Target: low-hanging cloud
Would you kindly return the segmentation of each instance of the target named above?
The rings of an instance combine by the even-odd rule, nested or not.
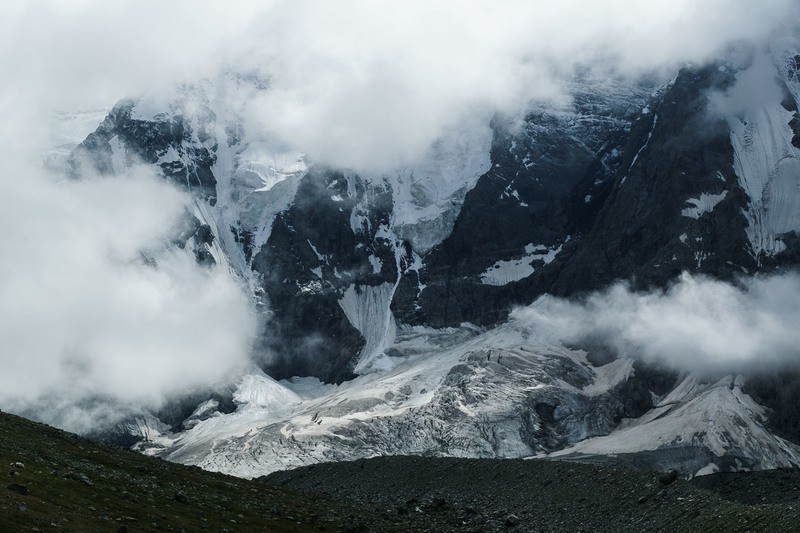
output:
[[[400,162],[411,163],[448,127],[463,121],[463,116],[519,112],[533,100],[566,98],[561,85],[577,65],[588,65],[621,77],[674,69],[687,62],[703,62],[718,55],[733,43],[779,41],[791,34],[800,9],[796,0],[706,0],[654,0],[546,1],[542,0],[365,2],[354,0],[331,2],[316,0],[223,3],[197,0],[80,2],[4,2],[0,10],[0,56],[6,89],[16,89],[16,98],[35,98],[40,107],[63,109],[110,106],[116,98],[164,90],[176,82],[211,76],[226,68],[259,72],[271,87],[252,106],[248,117],[283,142],[308,154],[314,160],[338,166],[383,171]]]
[[[785,97],[786,88],[782,84],[778,77],[778,73],[771,57],[766,53],[759,52],[748,58],[747,63],[736,75],[733,85],[724,91],[717,91],[710,93],[709,112],[713,117],[729,118],[734,117],[748,121],[753,120],[755,114],[761,112],[764,108],[781,102]]]
[[[87,431],[97,423],[97,407],[89,400],[103,397],[109,412],[114,404],[154,409],[168,398],[195,388],[213,386],[246,366],[255,332],[255,323],[248,299],[225,269],[199,267],[189,252],[168,246],[169,231],[176,226],[188,203],[186,196],[142,169],[125,177],[88,179],[84,181],[52,183],[33,168],[22,168],[12,174],[17,181],[4,180],[4,207],[0,212],[0,223],[6,230],[0,239],[3,260],[0,266],[0,407],[26,413],[73,430]],[[143,259],[142,251],[156,251],[157,268]],[[108,422],[114,420],[111,411],[103,417]],[[8,165],[0,163],[0,170],[9,173]]]
[[[736,284],[685,274],[667,289],[641,293],[633,291],[623,283],[576,301],[544,296],[528,307],[516,310],[513,317],[543,332],[551,332],[565,342],[578,345],[599,345],[611,349],[618,354],[684,371],[715,371],[730,372],[783,367],[800,367],[800,303],[796,297],[800,292],[800,274],[790,273],[754,278],[743,278]]]
[[[279,3],[259,19],[252,57],[270,78],[271,89],[263,94],[256,116],[262,119],[267,130],[314,157],[335,165],[381,170],[403,161],[414,161],[446,127],[465,115],[520,112],[533,100],[565,100],[563,83],[579,65],[591,66],[610,75],[633,77],[647,73],[671,71],[687,62],[704,62],[718,55],[734,42],[762,43],[784,33],[784,24],[800,12],[795,1],[774,0],[764,4],[735,0],[643,2],[632,0],[538,2],[534,1],[369,3],[349,0],[342,2]]]

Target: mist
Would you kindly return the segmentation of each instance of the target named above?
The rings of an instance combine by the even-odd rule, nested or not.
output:
[[[2,227],[11,229],[2,236],[3,261],[0,268],[0,407],[15,410],[49,395],[75,404],[95,396],[144,408],[156,408],[169,396],[197,387],[215,384],[246,365],[256,326],[247,296],[225,269],[198,267],[191,253],[166,246],[168,234],[184,213],[189,198],[142,169],[128,176],[53,183],[29,168],[15,174],[20,182],[4,189],[5,208],[0,213]],[[158,267],[149,266],[141,252],[155,250]],[[51,408],[42,411],[42,417],[52,417],[57,411]]]
[[[753,120],[754,116],[766,107],[782,101],[785,97],[786,89],[779,80],[772,57],[766,53],[758,51],[746,60],[748,64],[742,66],[742,70],[737,72],[733,85],[724,91],[715,91],[710,94],[709,113],[714,118],[736,117],[748,121]]]
[[[645,3],[634,0],[566,1],[433,2],[287,1],[222,3],[182,0],[167,3],[151,1],[4,2],[0,10],[0,60],[5,76],[0,83],[6,95],[35,102],[40,110],[108,109],[119,97],[166,93],[175,83],[213,77],[225,70],[258,72],[270,87],[249,105],[251,117],[266,132],[317,162],[369,172],[386,172],[399,164],[412,163],[447,129],[471,116],[521,113],[534,101],[569,101],[563,86],[577,66],[589,66],[613,76],[634,77],[657,72],[669,77],[683,64],[707,62],[736,44],[762,45],[784,41],[795,29],[800,7],[795,0],[769,0],[755,4],[747,0],[659,0]]]
[[[257,324],[251,301],[237,280],[224,268],[199,266],[190,252],[170,246],[171,232],[194,200],[145,168],[136,168],[117,178],[88,176],[77,183],[44,163],[57,147],[61,152],[91,132],[116,100],[129,95],[166,91],[181,78],[207,75],[215,68],[207,59],[221,52],[223,36],[239,27],[234,13],[209,4],[205,10],[188,9],[188,3],[122,2],[4,2],[0,8],[0,114],[0,185],[2,192],[0,255],[0,408],[83,434],[110,426],[131,415],[158,409],[169,399],[230,382],[249,365]],[[65,128],[59,122],[64,114],[89,110],[96,121]]]
[[[779,0],[757,5],[737,0],[640,2],[624,0],[589,2],[570,0],[562,2],[458,2],[367,3],[352,1],[331,3],[309,2],[277,4],[260,18],[250,60],[269,76],[271,87],[260,99],[256,115],[263,119],[265,130],[327,164],[378,173],[415,159],[449,126],[468,116],[500,112],[513,115],[524,112],[531,102],[566,102],[570,96],[563,86],[578,66],[589,66],[610,76],[635,78],[643,75],[670,76],[685,63],[701,63],[718,56],[734,44],[748,43],[761,46],[787,35],[786,21],[796,20],[800,10],[796,2]]]
[[[515,319],[566,343],[579,346],[588,344],[608,348],[620,355],[686,372],[721,372],[725,373],[784,368],[800,369],[800,331],[796,326],[800,320],[800,273],[793,273],[741,279],[735,284],[703,277],[684,274],[668,288],[641,293],[632,291],[624,282],[617,284],[605,291],[594,293],[576,301],[544,296],[528,307],[518,309],[512,314]]]

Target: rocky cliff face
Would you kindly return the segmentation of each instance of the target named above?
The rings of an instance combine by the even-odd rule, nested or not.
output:
[[[493,167],[468,195],[452,234],[425,258],[422,278],[426,288],[419,297],[428,314],[419,321],[450,326],[465,320],[489,325],[503,319],[511,304],[526,304],[545,292],[567,296],[598,289],[616,280],[630,280],[635,288],[661,287],[682,272],[697,272],[724,279],[797,263],[795,201],[798,173],[791,169],[798,161],[790,130],[797,106],[791,93],[796,82],[793,73],[780,80],[786,99],[758,112],[755,122],[716,115],[709,103],[736,83],[736,70],[722,65],[683,69],[675,79],[646,99],[634,91],[626,99],[635,110],[606,108],[602,120],[586,114],[579,97],[567,130],[541,116],[529,115],[525,128],[539,128],[538,138],[527,131],[513,137],[497,135],[492,153]],[[542,157],[514,155],[518,147],[546,152]]]
[[[115,172],[138,160],[154,166],[168,179],[190,190],[197,199],[198,221],[212,229],[226,259],[270,311],[263,343],[278,355],[269,369],[278,376],[311,375],[338,383],[380,358],[379,336],[388,334],[392,320],[414,325],[456,326],[463,322],[492,326],[504,320],[513,306],[528,304],[543,293],[570,295],[601,288],[617,280],[630,280],[637,289],[664,285],[682,272],[698,272],[725,279],[796,263],[799,251],[795,232],[800,226],[800,197],[795,199],[800,161],[797,137],[797,59],[788,55],[778,73],[785,98],[747,117],[717,115],[709,104],[735,85],[739,71],[725,64],[683,69],[670,83],[657,89],[581,73],[573,82],[571,104],[534,108],[521,121],[496,116],[484,139],[467,143],[454,153],[449,147],[434,147],[428,164],[382,176],[361,176],[347,171],[307,165],[299,154],[289,162],[271,146],[249,140],[241,115],[212,98],[214,86],[187,87],[166,112],[144,115],[136,102],[123,101],[72,155],[72,171]],[[378,317],[379,331],[360,318],[368,306]],[[224,82],[245,85],[250,82],[238,78]],[[249,159],[256,153],[269,163]]]

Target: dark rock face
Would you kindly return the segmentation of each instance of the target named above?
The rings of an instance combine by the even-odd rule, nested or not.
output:
[[[638,418],[654,407],[654,398],[662,397],[674,388],[680,381],[679,374],[670,370],[636,361],[633,367],[633,375],[618,386],[612,392],[621,403],[621,417],[614,422],[618,422],[623,418]]]
[[[740,210],[748,203],[733,171],[734,157],[727,124],[721,119],[710,118],[706,110],[709,91],[723,91],[734,79],[730,72],[711,66],[700,70],[684,69],[672,84],[654,95],[645,109],[612,109],[604,120],[589,122],[589,140],[599,137],[594,144],[586,143],[546,117],[529,115],[522,133],[508,135],[498,128],[492,153],[493,167],[467,196],[452,235],[426,257],[423,281],[427,286],[419,298],[425,312],[423,322],[443,326],[468,321],[490,325],[505,318],[510,306],[528,303],[545,292],[566,296],[597,289],[619,279],[631,280],[636,289],[664,285],[683,271],[700,272],[723,278],[757,267],[747,248],[746,221]],[[563,246],[553,262],[533,261],[533,275],[498,287],[481,283],[480,275],[496,261],[520,256],[522,248],[534,242],[550,249]],[[724,192],[727,196],[713,211],[694,218],[684,215],[688,199]],[[593,118],[577,99],[579,117]],[[516,154],[527,149],[526,158]]]
[[[627,134],[632,118],[645,104],[644,90],[627,88],[623,104],[612,91],[619,89],[615,84],[607,93],[581,92],[576,93],[573,112],[566,117],[543,110],[530,113],[519,130],[508,121],[498,118],[492,124],[495,133],[491,154],[492,168],[467,195],[451,236],[426,256],[422,280],[426,287],[419,296],[419,304],[424,310],[423,314],[410,314],[398,306],[397,312],[405,320],[421,322],[436,326],[454,325],[466,321],[482,324],[493,324],[505,319],[510,305],[528,303],[545,290],[541,281],[547,265],[541,258],[532,263],[536,273],[530,278],[498,286],[484,284],[480,277],[497,262],[517,258],[531,244],[546,250],[574,246],[568,239],[582,228],[590,226],[609,187],[608,180],[621,163],[620,147]],[[407,288],[418,283],[413,279],[404,281]],[[587,195],[594,201],[585,202]]]
[[[734,155],[728,122],[709,113],[709,94],[726,90],[734,81],[735,71],[714,65],[699,69],[685,68],[671,83],[634,110],[613,108],[600,121],[579,97],[576,101],[577,116],[588,121],[584,138],[574,135],[573,124],[565,125],[543,115],[530,114],[521,132],[507,134],[498,124],[492,154],[493,167],[468,194],[451,236],[426,256],[421,278],[426,287],[417,300],[423,311],[407,312],[408,306],[396,301],[395,311],[403,320],[447,327],[466,321],[488,325],[504,320],[511,306],[529,303],[543,293],[570,296],[601,288],[618,280],[628,280],[636,290],[664,286],[683,272],[700,273],[723,279],[797,263],[798,249],[791,233],[784,236],[786,250],[772,257],[755,257],[747,238],[748,222],[743,213],[750,201],[733,169]],[[498,286],[483,284],[480,276],[497,261],[520,257],[525,246],[534,243],[559,252],[551,262],[534,259],[530,276]],[[710,211],[692,209],[704,194],[722,198]],[[405,280],[397,294],[417,284],[415,280]],[[787,105],[797,106],[787,92]],[[797,130],[797,118],[790,124]]]
[[[330,169],[316,168],[303,178],[292,206],[276,218],[268,241],[255,256],[252,268],[260,274],[274,314],[267,327],[266,344],[272,352],[280,355],[278,360],[270,363],[271,374],[281,378],[296,375],[315,375],[327,381],[338,382],[351,378],[354,356],[365,346],[361,334],[349,321],[339,302],[348,287],[395,283],[399,275],[396,257],[396,242],[383,234],[390,226],[392,199],[391,191],[366,187],[356,178]],[[355,232],[351,221],[351,214],[357,208],[365,214]],[[378,270],[373,264],[381,264]]]
[[[778,371],[759,373],[750,378],[743,389],[746,393],[752,396],[756,401],[770,410],[767,421],[769,427],[778,435],[792,442],[800,442],[800,412],[797,407],[800,403],[800,371]]]
[[[729,129],[723,120],[709,117],[706,106],[709,91],[726,89],[732,77],[714,66],[697,71],[685,69],[673,84],[651,103],[649,112],[642,115],[634,125],[625,147],[623,161],[607,199],[596,220],[562,270],[556,275],[551,291],[562,296],[595,289],[618,279],[631,280],[635,288],[662,286],[683,271],[700,272],[728,279],[742,268],[754,268],[753,258],[747,253],[746,220],[740,213],[747,201],[733,171],[734,154],[729,139]],[[688,199],[705,194],[720,194],[727,191],[727,197],[710,213],[704,213],[696,219],[683,214]]]

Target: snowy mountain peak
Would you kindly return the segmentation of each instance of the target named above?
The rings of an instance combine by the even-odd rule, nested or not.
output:
[[[800,248],[800,187],[797,59],[791,54],[777,65],[754,62],[743,68],[717,64],[683,68],[670,82],[630,81],[581,70],[569,84],[570,98],[531,106],[522,116],[473,116],[455,123],[420,159],[389,172],[370,174],[328,167],[275,139],[249,106],[269,87],[250,77],[233,75],[180,88],[171,98],[121,102],[71,155],[72,171],[118,172],[142,161],[193,195],[187,225],[175,243],[200,261],[230,271],[250,291],[263,323],[256,354],[262,369],[240,377],[226,409],[206,399],[188,411],[182,430],[144,418],[132,431],[147,438],[147,453],[248,477],[296,465],[390,453],[492,457],[550,456],[592,461],[615,453],[631,462],[679,468],[688,474],[717,470],[798,465],[798,447],[774,432],[772,413],[749,394],[748,379],[672,372],[636,353],[594,344],[565,346],[561,331],[527,318],[546,308],[547,298],[581,296],[624,280],[633,291],[669,287],[683,271],[724,280],[797,264]],[[778,73],[779,88],[756,101],[742,91],[752,77],[771,80]]]

